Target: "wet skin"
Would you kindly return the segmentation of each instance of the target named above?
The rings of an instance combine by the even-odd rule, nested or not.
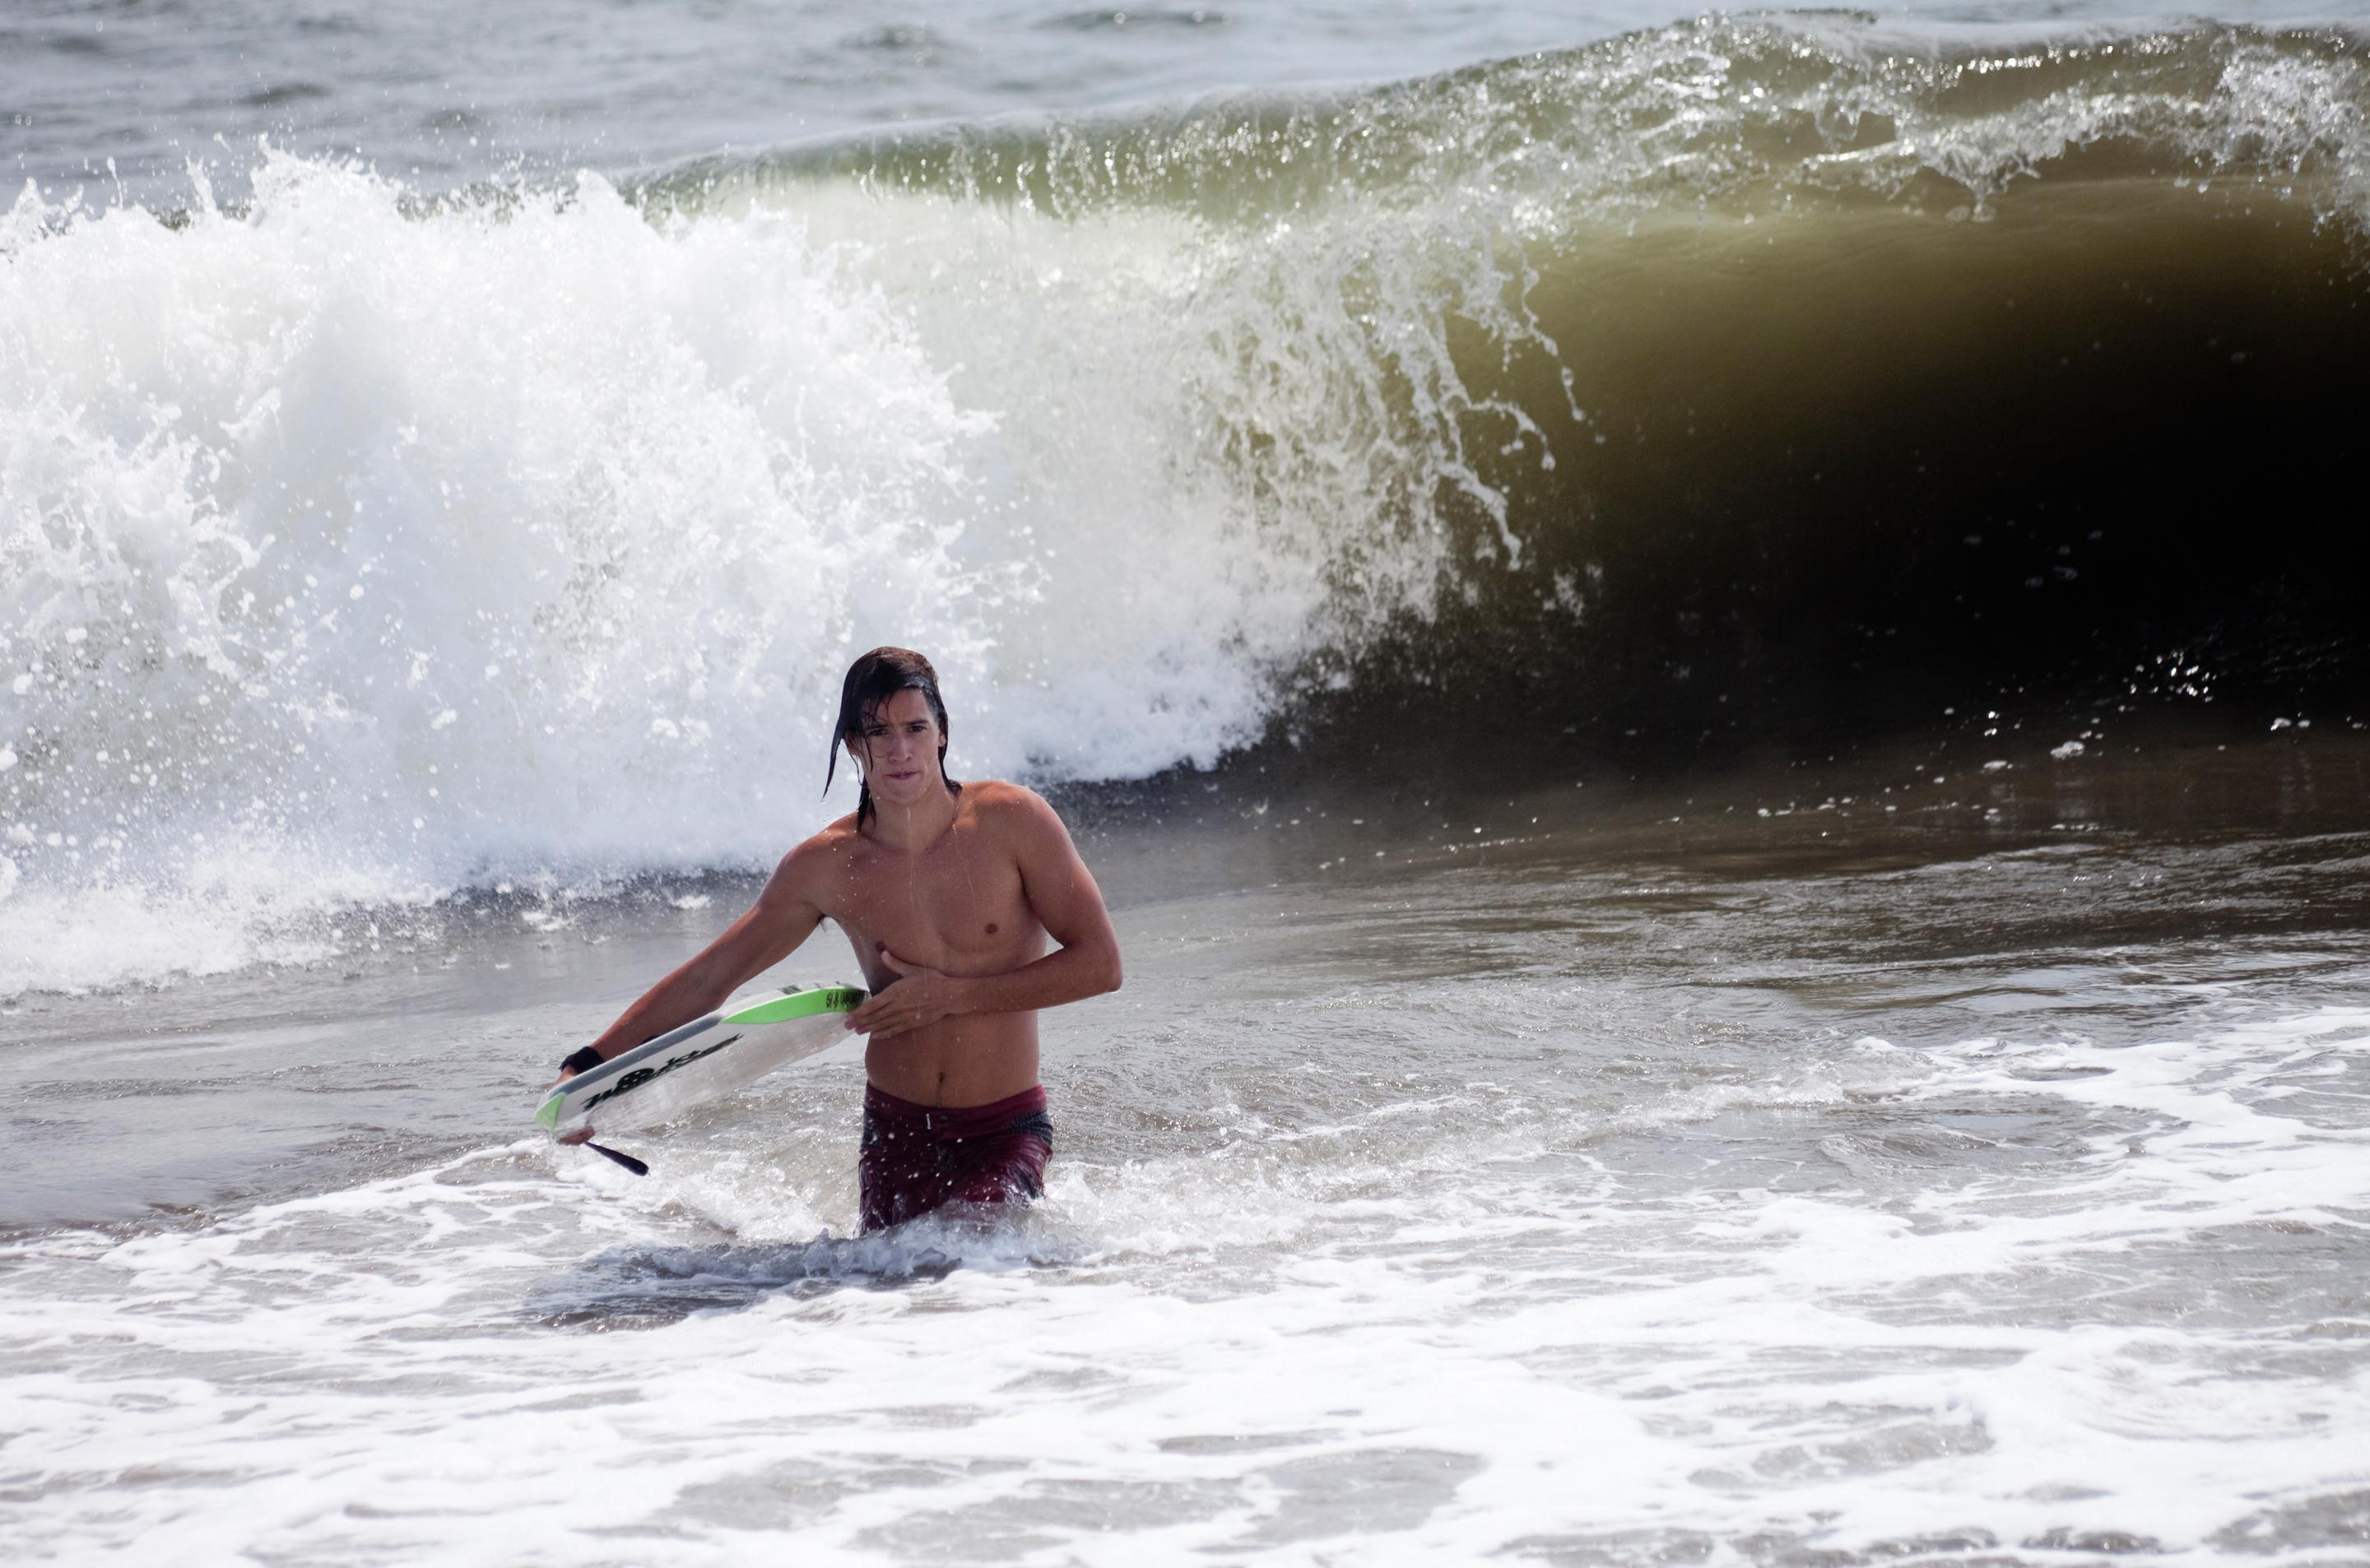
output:
[[[1054,810],[1030,790],[995,780],[949,790],[940,766],[941,731],[920,692],[894,692],[846,743],[871,792],[876,813],[860,828],[854,814],[836,820],[787,854],[751,909],[698,955],[652,987],[592,1044],[606,1059],[719,1007],[733,991],[796,950],[826,917],[842,926],[874,996],[847,1017],[848,1028],[868,1035],[867,1077],[880,1090],[923,1105],[967,1106],[995,1102],[1038,1082],[1037,1010],[1117,989],[1122,977],[1118,944],[1099,889]]]

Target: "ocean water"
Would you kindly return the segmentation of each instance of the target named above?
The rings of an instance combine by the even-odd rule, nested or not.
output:
[[[1687,15],[1639,6],[1120,9],[641,4],[379,9],[280,3],[20,6],[0,21],[0,155],[22,184],[0,223],[0,1050],[15,1160],[0,1214],[0,1516],[15,1558],[286,1562],[815,1562],[1762,1563],[2370,1562],[2370,990],[2363,967],[2370,767],[2357,539],[2370,342],[2370,51],[2357,13],[1999,6]],[[848,801],[822,795],[826,720],[847,658],[881,641],[925,647],[945,673],[958,774],[1023,777],[1061,803],[1116,910],[1129,985],[1045,1020],[1058,1148],[1046,1201],[1022,1217],[853,1237],[857,1059],[842,1050],[638,1140],[649,1179],[526,1135],[548,1065],[737,914],[775,857]],[[825,932],[779,978],[845,975]]]

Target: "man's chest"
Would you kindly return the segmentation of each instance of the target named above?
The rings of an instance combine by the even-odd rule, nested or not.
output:
[[[965,842],[940,846],[920,855],[869,855],[851,866],[831,915],[850,930],[920,963],[942,962],[953,955],[984,955],[1007,952],[1033,923],[1018,867],[1008,857],[982,852],[983,846]]]

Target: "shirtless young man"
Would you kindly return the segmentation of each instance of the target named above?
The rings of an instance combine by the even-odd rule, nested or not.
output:
[[[867,1035],[867,1090],[859,1168],[863,1230],[894,1224],[949,1203],[1026,1201],[1039,1195],[1053,1138],[1039,1074],[1038,1010],[1118,989],[1122,981],[1121,953],[1099,889],[1054,811],[1031,790],[998,781],[957,784],[943,773],[948,726],[933,668],[919,653],[884,647],[858,658],[845,679],[835,737],[861,773],[859,807],[796,847],[782,861],[751,909],[701,953],[654,985],[594,1041],[562,1063],[562,1079],[716,1009],[737,989],[797,949],[826,917],[844,929],[874,996],[847,1016],[847,1028]]]

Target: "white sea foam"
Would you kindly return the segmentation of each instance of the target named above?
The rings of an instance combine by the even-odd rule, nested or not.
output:
[[[754,1531],[794,1531],[808,1560],[1133,1562],[1207,1551],[1249,1563],[1465,1562],[1513,1550],[1645,1562],[1675,1551],[1890,1562],[1920,1540],[2037,1563],[2110,1545],[2137,1562],[2244,1560],[2309,1550],[2312,1516],[2359,1486],[2370,1399],[2341,1333],[2347,1287],[2311,1274],[2312,1248],[2357,1232],[2370,1196],[2359,1083],[2370,1013],[2326,1009],[2124,1047],[2040,1039],[1839,1047],[1844,1098],[1782,1079],[1727,1103],[1709,1163],[1671,1155],[1708,1107],[1684,1083],[1606,1116],[1600,1096],[1351,1093],[1262,1131],[1220,1106],[1235,1130],[1217,1149],[1119,1160],[1064,1155],[1046,1203],[1017,1225],[934,1222],[857,1242],[817,1234],[850,1205],[843,1126],[741,1148],[770,1117],[725,1118],[677,1145],[647,1183],[543,1144],[487,1150],[430,1170],[114,1243],[85,1233],[20,1246],[0,1285],[8,1447],[0,1518],[21,1547],[74,1557],[171,1532],[186,1554],[495,1563],[566,1549],[627,1563],[743,1561]],[[1726,1176],[1740,1147],[1802,1136],[1933,1139],[1896,1166],[1795,1192]],[[1993,1162],[1960,1126],[2026,1139],[2024,1159]]]
[[[1340,377],[1277,382],[1293,406],[1231,413],[1310,449],[1253,491],[1200,454],[1213,401],[1257,396],[1225,340],[1301,303],[1248,294],[1226,313],[1182,307],[1233,284],[1179,224],[1117,220],[1082,230],[1011,213],[857,197],[654,222],[590,175],[569,191],[407,212],[397,185],[337,164],[270,157],[241,217],[200,203],[178,227],[134,207],[75,216],[28,190],[0,226],[0,667],[9,880],[0,887],[0,991],[100,985],[284,956],[321,946],[320,910],[420,898],[496,876],[764,864],[812,826],[839,671],[862,647],[894,641],[932,655],[958,715],[950,765],[979,775],[1125,777],[1215,756],[1258,733],[1295,661],[1328,644],[1342,606],[1420,603],[1435,561],[1373,506],[1377,443]]]

